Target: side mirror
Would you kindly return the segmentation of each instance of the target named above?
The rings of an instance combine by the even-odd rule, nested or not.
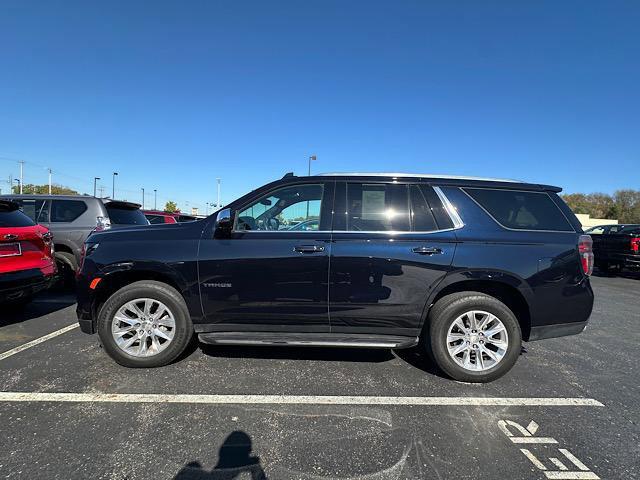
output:
[[[231,232],[233,228],[233,222],[230,208],[226,208],[218,212],[215,223],[214,236],[217,238],[222,238],[230,236]]]

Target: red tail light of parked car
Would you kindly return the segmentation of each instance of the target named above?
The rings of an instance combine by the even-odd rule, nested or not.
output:
[[[583,270],[585,274],[589,276],[592,274],[594,265],[593,242],[591,236],[587,235],[581,235],[579,238],[578,248],[581,259],[582,265]]]

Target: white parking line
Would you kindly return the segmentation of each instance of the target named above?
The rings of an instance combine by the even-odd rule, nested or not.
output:
[[[78,322],[56,331],[38,338],[34,340],[19,346],[0,354],[0,360],[5,359],[22,351],[44,342],[50,339],[65,333],[69,331],[78,327],[79,326]]]
[[[117,394],[95,393],[57,393],[35,392],[0,392],[0,402],[96,402],[119,403],[177,403],[200,404],[303,404],[326,405],[389,405],[434,406],[592,406],[603,407],[603,404],[594,399],[586,398],[521,398],[487,397],[409,397],[387,396],[322,396],[300,395],[206,395],[184,394]]]

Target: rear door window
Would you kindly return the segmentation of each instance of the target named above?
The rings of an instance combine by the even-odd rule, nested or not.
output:
[[[21,207],[22,212],[37,223],[45,223],[49,222],[49,211],[50,201],[48,200],[25,199],[15,200]]]
[[[522,230],[557,231],[573,232],[574,231],[566,218],[546,192],[538,192],[494,189],[464,188],[463,190],[474,200],[502,226],[509,229]]]
[[[111,223],[111,224],[126,225],[148,225],[149,222],[141,210],[137,208],[133,209],[111,206],[110,208],[109,204],[105,204]]]
[[[434,231],[438,229],[433,213],[423,194],[418,185],[412,185],[409,187],[410,193],[412,231],[425,232]]]
[[[395,184],[377,184],[347,183],[347,231],[373,232],[396,231],[410,231],[410,215],[407,189],[407,185]]]
[[[72,222],[82,215],[87,209],[85,202],[78,200],[52,200],[51,217],[51,222],[67,223]]]

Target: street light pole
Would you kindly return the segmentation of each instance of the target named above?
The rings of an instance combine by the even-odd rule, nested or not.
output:
[[[100,177],[94,177],[94,191],[93,196],[96,197],[96,193],[97,193],[96,191],[97,181],[101,179]]]
[[[144,211],[145,207],[145,191],[144,187],[141,188],[142,192],[142,208]]]
[[[48,170],[49,177],[48,178],[48,192],[50,196],[52,193],[52,170],[50,167]]]
[[[317,159],[316,155],[313,155],[309,157],[308,164],[308,176],[311,176],[311,161],[313,161],[317,160]]]
[[[154,189],[154,210],[157,210],[157,189]]]
[[[217,203],[216,207],[219,208],[221,207],[220,202],[221,204],[221,179],[219,178],[217,178]]]
[[[19,179],[14,179],[14,181],[18,183],[19,191],[22,192],[22,181]]]
[[[21,160],[20,162],[19,160],[20,168],[20,174],[19,193],[22,194],[23,192],[23,166],[25,162]]]
[[[115,178],[118,174],[118,172],[113,172],[112,177],[112,199],[115,200]]]

